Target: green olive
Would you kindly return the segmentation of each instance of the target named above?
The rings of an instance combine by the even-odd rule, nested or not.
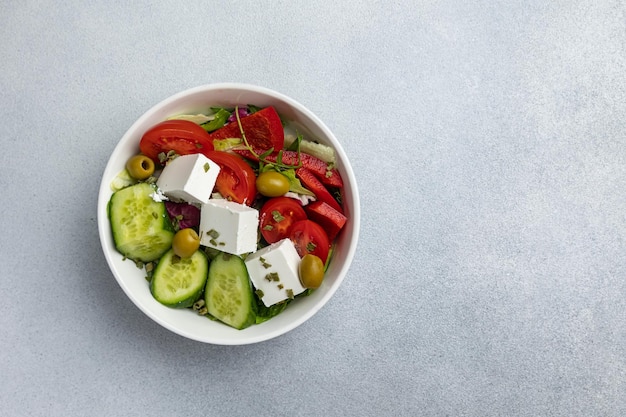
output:
[[[258,192],[264,196],[269,197],[277,197],[283,195],[289,191],[290,185],[288,178],[284,175],[275,171],[266,171],[259,175],[256,180],[256,187]]]
[[[305,288],[318,288],[322,283],[324,276],[324,264],[318,256],[310,254],[306,254],[301,260],[299,267],[299,275],[301,283]]]
[[[155,169],[155,165],[153,161],[149,157],[139,154],[132,157],[127,161],[126,168],[130,176],[138,180],[144,180],[148,178],[153,174]]]
[[[175,235],[173,239],[172,246],[174,253],[181,258],[188,258],[192,256],[198,249],[200,245],[200,239],[198,235],[194,229],[190,228],[186,228],[178,231]]]

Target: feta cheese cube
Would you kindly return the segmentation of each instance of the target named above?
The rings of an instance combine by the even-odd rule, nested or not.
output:
[[[201,204],[207,202],[211,196],[218,175],[221,167],[202,154],[191,154],[179,156],[170,161],[164,168],[157,181],[157,185],[168,198],[173,201],[184,201],[190,203]]]
[[[301,285],[298,271],[300,262],[300,258],[294,245],[290,239],[283,239],[252,254],[245,258],[245,263],[251,280],[254,286],[257,290],[260,298],[267,307],[292,297],[305,291],[305,288]]]
[[[258,227],[258,210],[245,205],[223,199],[212,199],[201,206],[201,211],[199,231],[202,245],[220,250],[227,253],[238,255],[255,251],[257,247]]]

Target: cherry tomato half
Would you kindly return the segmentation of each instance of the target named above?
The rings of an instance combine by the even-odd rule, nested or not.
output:
[[[270,244],[289,237],[290,229],[293,224],[298,221],[307,219],[306,213],[298,201],[287,197],[277,197],[267,200],[260,210],[259,219],[261,233],[264,239]]]
[[[297,251],[301,258],[308,254],[312,254],[318,257],[325,263],[329,254],[330,243],[326,233],[322,227],[309,219],[296,222],[290,228],[289,238],[293,241]]]
[[[162,152],[166,154],[170,151],[173,151],[179,155],[202,153],[213,150],[213,144],[212,140],[206,131],[197,124],[187,120],[168,120],[157,124],[144,133],[140,142],[140,149],[142,153],[152,159],[154,162],[159,163],[158,155]]]
[[[242,204],[251,205],[255,199],[256,193],[256,179],[253,169],[243,159],[237,155],[219,151],[211,151],[202,153],[221,167],[216,182],[216,189],[226,199]]]

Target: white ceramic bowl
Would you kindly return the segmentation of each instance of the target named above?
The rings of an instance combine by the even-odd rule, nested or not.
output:
[[[196,87],[171,96],[153,107],[140,117],[123,136],[115,148],[106,166],[99,191],[98,209],[98,225],[101,244],[108,264],[119,285],[136,306],[152,319],[164,327],[187,338],[208,343],[224,345],[239,345],[259,342],[279,336],[295,328],[311,317],[326,304],[341,284],[349,268],[356,250],[359,232],[360,216],[359,197],[355,177],[347,157],[339,142],[325,124],[303,105],[284,95],[266,88],[246,84],[224,83]],[[264,323],[241,330],[236,330],[219,322],[209,320],[188,309],[174,309],[163,306],[152,297],[143,271],[137,268],[133,262],[124,259],[115,249],[107,213],[107,204],[112,194],[111,182],[124,168],[126,161],[133,155],[139,152],[139,141],[145,131],[155,124],[173,115],[185,113],[201,113],[211,106],[233,107],[247,104],[262,106],[274,106],[281,116],[294,122],[304,134],[332,147],[336,150],[338,169],[344,181],[343,199],[345,211],[348,220],[337,240],[333,257],[321,287],[307,297],[302,297],[291,303],[284,312]]]

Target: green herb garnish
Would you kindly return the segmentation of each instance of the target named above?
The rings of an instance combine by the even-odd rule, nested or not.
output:
[[[280,279],[278,273],[274,272],[270,273],[268,273],[265,277],[266,280],[270,282],[273,281],[278,282]]]
[[[159,162],[163,165],[165,165],[178,156],[175,151],[171,150],[166,153],[161,151],[158,155]]]
[[[267,268],[271,267],[271,264],[267,263],[266,259],[262,257],[259,257],[259,259],[263,267],[267,269]]]
[[[279,222],[283,221],[285,219],[279,211],[275,210],[274,210],[271,212],[273,220],[278,223]]]

